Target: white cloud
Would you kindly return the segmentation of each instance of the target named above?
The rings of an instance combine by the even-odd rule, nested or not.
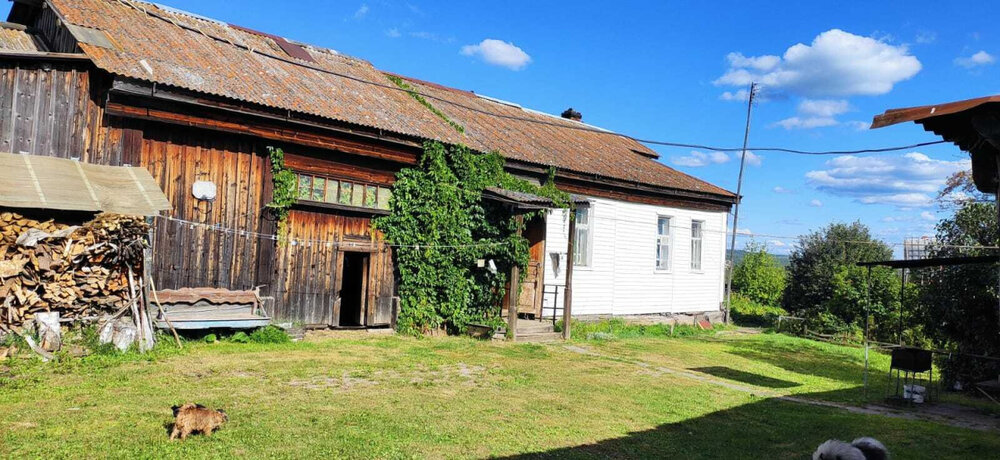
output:
[[[752,166],[761,166],[764,157],[756,154],[749,150],[746,150],[746,163]]]
[[[700,167],[728,162],[730,159],[729,155],[722,152],[713,152],[705,153],[698,151],[692,151],[688,156],[677,156],[671,157],[671,161],[675,164],[680,166],[695,167]]]
[[[932,43],[936,40],[937,36],[936,32],[930,31],[922,31],[917,34],[915,38],[915,42],[919,44],[928,44]]]
[[[859,36],[837,29],[832,29],[816,36],[810,45],[799,43],[788,48],[781,57],[768,55],[746,57],[739,53],[730,53],[727,57],[730,69],[713,83],[719,86],[731,86],[744,87],[755,81],[772,90],[782,90],[798,95],[808,97],[867,95],[878,95],[888,93],[896,83],[910,78],[920,71],[922,66],[918,59],[910,54],[905,45],[894,46],[883,40]]]
[[[487,38],[478,44],[472,45],[466,45],[462,47],[460,53],[469,56],[478,56],[486,62],[490,64],[496,65],[517,71],[522,69],[531,61],[531,57],[520,48],[511,43],[500,40]]]
[[[736,232],[739,235],[753,235],[753,233],[750,229],[744,228],[738,228]]]
[[[959,57],[954,60],[954,64],[968,69],[992,64],[996,62],[996,57],[982,50],[968,57]]]
[[[722,100],[727,101],[738,101],[745,102],[748,100],[749,92],[746,90],[740,90],[733,92],[725,91],[718,97]]]
[[[836,195],[850,197],[861,203],[870,204],[884,204],[908,208],[929,206],[933,201],[933,197],[945,183],[946,178],[955,172],[970,169],[969,160],[948,161],[933,159],[921,153],[914,152],[895,156],[839,156],[826,162],[826,168],[807,172],[806,177],[809,183],[818,189]]]
[[[924,211],[920,213],[920,217],[924,220],[929,221],[937,221],[937,217],[932,213],[928,211]]]
[[[798,110],[800,114],[818,117],[832,117],[847,112],[850,108],[849,102],[845,100],[823,99],[803,99],[798,106]]]
[[[776,248],[782,248],[787,246],[787,244],[779,240],[770,240],[766,243],[770,246]]]
[[[822,201],[821,201],[817,199],[814,199],[809,202],[809,206],[814,207],[822,207],[823,205]]]
[[[354,15],[354,19],[358,20],[362,19],[367,15],[370,10],[369,6],[367,4],[363,4],[355,11]]]
[[[399,38],[401,35],[400,31],[396,28],[390,28],[385,31],[385,35],[391,38]]]
[[[837,120],[831,117],[807,117],[805,118],[794,116],[773,123],[772,126],[780,126],[787,130],[798,129],[809,129],[821,127],[835,126],[839,123]]]
[[[773,123],[772,126],[780,126],[787,130],[798,129],[810,129],[822,127],[836,126],[841,123],[834,117],[850,110],[850,105],[847,100],[837,99],[813,99],[805,98],[800,101],[797,108],[799,115],[787,118]]]
[[[872,123],[865,121],[861,121],[856,120],[844,122],[844,124],[858,131],[864,131],[870,129]]]
[[[780,186],[776,186],[771,190],[775,193],[782,194],[788,194],[793,193],[793,191]]]

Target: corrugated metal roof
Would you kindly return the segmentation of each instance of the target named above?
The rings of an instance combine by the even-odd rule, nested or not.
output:
[[[407,78],[418,91],[465,107],[434,100],[430,103],[466,128],[462,135],[403,91],[397,90],[381,71],[365,61],[308,45],[301,47],[315,62],[296,59],[266,34],[250,32],[217,21],[147,3],[106,0],[49,0],[70,24],[102,30],[113,40],[113,48],[83,44],[79,45],[98,67],[113,74],[266,106],[448,143],[462,143],[478,151],[497,151],[509,158],[604,177],[662,187],[733,197],[733,193],[682,173],[653,160],[658,154],[640,143],[606,132],[579,129],[581,123],[523,109],[519,106],[482,98],[474,94]]]
[[[11,207],[87,211],[101,211],[132,215],[153,216],[172,208],[169,201],[150,174],[145,168],[97,165],[61,158],[31,155],[0,153],[0,205]]]
[[[900,123],[911,121],[919,122],[931,118],[954,114],[978,107],[984,104],[993,103],[1000,103],[1000,95],[989,96],[940,104],[886,110],[883,114],[874,116],[871,130]]]
[[[27,31],[25,27],[15,24],[5,23],[0,23],[0,50],[6,51],[27,52],[43,52],[47,51],[43,45],[38,41]]]

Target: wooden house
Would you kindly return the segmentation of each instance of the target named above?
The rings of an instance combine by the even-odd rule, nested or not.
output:
[[[662,165],[656,152],[631,139],[567,118],[547,115],[478,94],[383,72],[365,61],[333,51],[154,4],[130,0],[15,0],[7,22],[0,25],[0,151],[72,158],[88,163],[144,166],[159,183],[174,207],[155,222],[153,276],[159,288],[207,287],[240,290],[256,288],[274,299],[273,318],[334,327],[389,325],[393,319],[394,273],[392,251],[370,227],[371,218],[385,213],[396,171],[415,164],[425,140],[466,145],[479,152],[500,151],[512,173],[540,182],[554,166],[557,186],[594,204],[592,216],[581,206],[585,252],[578,253],[577,301],[587,313],[604,314],[718,311],[721,294],[726,216],[736,197],[732,193]],[[537,288],[523,302],[527,314],[542,315],[542,293],[566,283],[566,247],[571,221],[556,212],[548,220],[529,224],[533,264],[527,281]],[[289,217],[289,245],[278,245],[276,223],[267,209],[272,185],[268,146],[284,149],[287,165],[299,175],[300,196]],[[698,264],[691,262],[694,247],[677,227],[697,236]],[[401,88],[399,83],[425,96],[422,102]],[[672,299],[696,299],[682,306]],[[641,285],[660,284],[652,291]]]

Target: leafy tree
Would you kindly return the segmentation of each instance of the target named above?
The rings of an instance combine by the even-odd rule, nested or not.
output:
[[[867,269],[855,266],[857,262],[892,259],[892,249],[883,242],[872,238],[869,229],[858,221],[850,224],[834,223],[820,230],[800,237],[799,246],[791,252],[787,283],[782,300],[783,307],[794,314],[809,319],[811,327],[831,332],[857,331],[864,325],[864,311],[866,304]],[[883,267],[872,268],[871,294],[871,312],[877,324],[887,324],[892,312],[898,310],[898,279],[893,270]],[[877,337],[885,339],[890,329],[883,328],[888,332]]]
[[[780,304],[786,281],[786,272],[775,257],[767,252],[766,245],[754,242],[747,244],[743,259],[734,267],[732,285],[734,291],[739,293],[751,301],[762,305],[775,306]]]
[[[961,353],[1000,356],[1000,327],[998,323],[998,267],[993,264],[983,264],[927,268],[924,274],[925,283],[920,296],[925,308],[924,322],[926,331],[941,347],[955,350]],[[958,248],[954,246],[994,246],[998,245],[997,212],[996,203],[970,202],[963,203],[953,217],[941,221],[937,226],[937,242],[942,245],[932,253],[937,257],[993,255],[997,251],[974,248]],[[945,378],[950,381],[973,382],[997,377],[1000,372],[1000,363],[957,356],[944,363]]]

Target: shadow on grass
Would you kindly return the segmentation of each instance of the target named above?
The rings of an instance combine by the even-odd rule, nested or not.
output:
[[[794,382],[738,370],[722,366],[715,366],[711,367],[688,368],[688,370],[707,374],[724,379],[731,380],[753,385],[771,388],[789,388],[801,386],[799,382]]]
[[[513,459],[572,458],[617,458],[622,459],[663,458],[704,459],[800,459],[809,458],[818,445],[829,439],[849,440],[869,435],[884,442],[894,458],[908,459],[991,458],[1000,447],[1000,437],[996,433],[967,430],[933,423],[851,413],[840,409],[807,405],[772,399],[767,399],[712,413],[680,422],[661,425],[652,429],[630,433],[625,436],[582,445],[552,449],[507,457]],[[838,399],[836,394],[814,393],[806,396],[818,399]]]
[[[831,359],[831,351],[814,346],[798,343],[738,342],[734,342],[728,353],[745,358],[769,364],[795,373],[816,376],[848,383],[856,383],[861,379],[865,361],[860,356],[847,353],[839,353]]]

